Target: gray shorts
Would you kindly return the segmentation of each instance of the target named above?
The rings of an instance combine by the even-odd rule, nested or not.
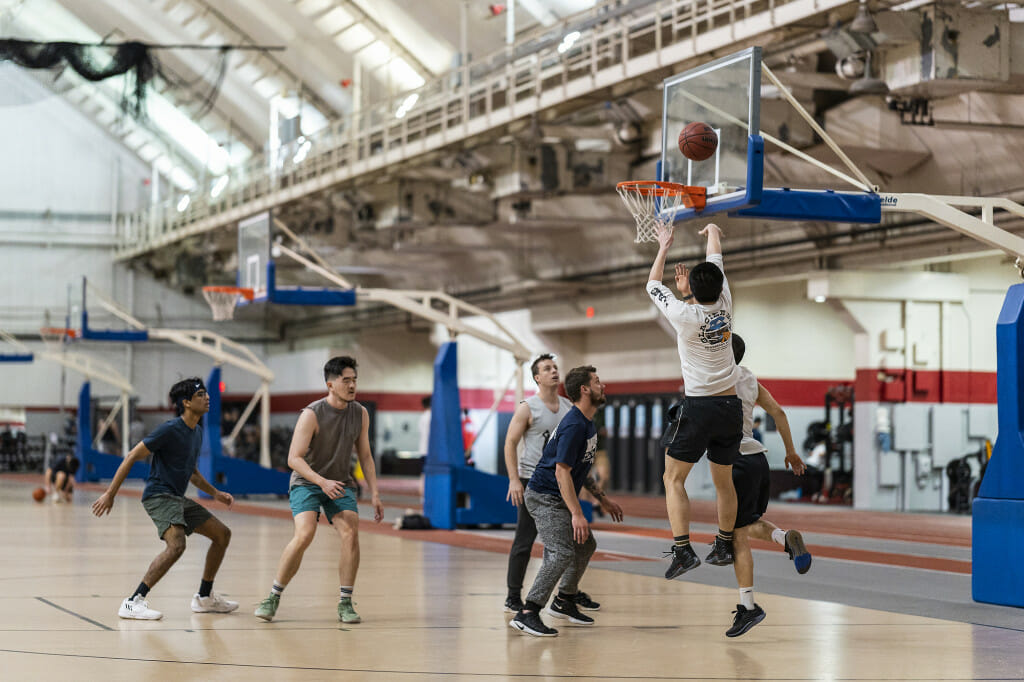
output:
[[[159,494],[146,499],[141,502],[156,526],[158,531],[158,536],[162,539],[169,526],[176,525],[184,527],[186,535],[192,534],[195,529],[214,516],[208,510],[191,499],[167,494]]]

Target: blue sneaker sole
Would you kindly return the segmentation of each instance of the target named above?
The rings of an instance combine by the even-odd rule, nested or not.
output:
[[[796,569],[799,574],[806,574],[811,567],[812,557],[803,541],[802,536],[799,531],[791,530],[786,532],[786,549],[793,561]]]

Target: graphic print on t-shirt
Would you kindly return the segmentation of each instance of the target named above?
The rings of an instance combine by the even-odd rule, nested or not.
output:
[[[701,342],[713,348],[716,348],[726,343],[731,343],[731,317],[727,311],[717,311],[710,314],[700,327],[699,334],[699,338]]]

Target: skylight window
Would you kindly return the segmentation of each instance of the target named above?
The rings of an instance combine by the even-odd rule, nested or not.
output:
[[[335,7],[314,22],[320,30],[329,35],[334,35],[353,24],[355,20],[353,16],[340,7]]]
[[[410,90],[422,87],[425,83],[424,78],[418,73],[401,57],[396,57],[389,62],[386,68],[389,70],[392,81],[399,86],[400,90]]]
[[[335,41],[342,49],[352,53],[357,52],[368,45],[375,40],[374,34],[362,24],[356,23],[336,37]]]
[[[379,67],[387,62],[391,54],[390,48],[382,42],[378,40],[372,43],[362,50],[358,52],[358,57],[363,64],[372,69]]]

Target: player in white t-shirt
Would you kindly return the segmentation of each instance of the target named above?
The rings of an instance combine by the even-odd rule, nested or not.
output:
[[[764,518],[770,495],[770,471],[765,452],[765,446],[753,437],[753,408],[759,405],[773,418],[786,450],[785,463],[797,476],[804,472],[805,466],[795,449],[787,416],[773,397],[748,368],[739,366],[739,378],[735,388],[743,406],[743,437],[740,447],[740,455],[733,466],[732,473],[738,504],[734,535],[735,570],[741,601],[737,608],[733,626],[725,634],[730,637],[740,636],[766,617],[764,610],[754,602],[753,587],[753,559],[750,544],[751,539],[773,541],[782,546],[794,562],[797,571],[803,575],[811,566],[811,557],[798,530],[783,531]],[[737,366],[745,355],[745,343],[735,332],[730,340]]]
[[[706,262],[700,263],[691,271],[681,264],[675,265],[675,281],[682,297],[678,300],[662,282],[667,253],[673,242],[672,228],[658,228],[659,250],[645,288],[652,300],[676,331],[685,395],[681,404],[669,409],[670,422],[660,442],[665,449],[665,472],[666,504],[674,538],[671,563],[664,576],[670,580],[701,564],[689,541],[690,507],[684,483],[694,464],[707,452],[717,500],[718,532],[712,549],[705,561],[713,565],[733,564],[732,537],[736,512],[736,494],[732,481],[732,465],[738,455],[742,432],[742,407],[735,388],[738,373],[730,342],[732,326],[732,297],[724,273],[720,228],[710,223],[699,233],[707,238]]]

